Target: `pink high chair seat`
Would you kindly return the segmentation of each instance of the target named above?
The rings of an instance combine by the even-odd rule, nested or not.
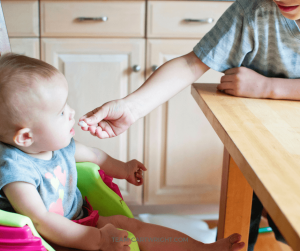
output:
[[[32,233],[30,227],[26,225],[27,226],[21,227],[15,227],[1,226],[0,224],[0,250],[3,251],[8,250],[29,251],[47,251],[47,250],[42,244],[41,238],[32,235]]]

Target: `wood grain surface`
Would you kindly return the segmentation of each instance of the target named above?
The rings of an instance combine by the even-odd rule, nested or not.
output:
[[[216,90],[217,85],[197,84],[192,85],[192,94],[198,104],[215,130],[228,151],[242,172],[248,182],[253,189],[291,247],[295,250],[299,250],[300,242],[300,157],[300,102],[294,101],[259,99],[242,98],[226,95]]]
[[[251,210],[253,190],[243,175],[233,159],[225,148],[224,150],[221,193],[220,204],[218,227],[218,231],[217,240],[222,239],[227,237],[234,233],[239,233],[242,237],[241,242],[242,240],[245,244],[244,248],[240,251],[247,251]],[[239,191],[238,193],[235,191]]]

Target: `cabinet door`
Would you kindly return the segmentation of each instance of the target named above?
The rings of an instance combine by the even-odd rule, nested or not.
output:
[[[144,71],[145,39],[49,39],[42,39],[41,46],[41,56],[43,60],[58,68],[65,76],[69,84],[69,94],[68,103],[76,111],[75,120],[77,121],[81,116],[108,101],[120,98],[125,96],[139,87],[144,81]],[[134,158],[143,161],[143,118],[134,124],[129,130],[117,137],[109,139],[99,139],[81,130],[79,126],[75,125],[75,139],[87,145],[99,148],[103,150],[111,156],[122,161],[127,161]],[[142,188],[131,185],[124,180],[114,180],[119,186],[125,201],[129,204],[141,204],[142,196]],[[134,72],[131,67],[138,64],[141,68],[139,72]]]
[[[145,198],[145,204],[218,204],[220,195],[221,173],[223,150],[223,145],[196,103],[191,95],[191,87],[188,87],[167,102],[153,111],[146,117],[145,138],[145,164],[148,169],[144,190]],[[190,52],[198,40],[176,40],[150,39],[147,44],[147,76],[151,75],[151,70],[154,65],[158,66],[171,59]],[[210,69],[200,80],[206,83],[219,83],[221,74]]]
[[[39,39],[37,38],[10,38],[11,51],[14,53],[21,54],[31,57],[39,59],[40,57]]]
[[[39,0],[25,0],[27,1],[22,0],[16,1],[6,0],[2,0],[1,2],[7,28],[8,34],[11,37],[39,37]]]

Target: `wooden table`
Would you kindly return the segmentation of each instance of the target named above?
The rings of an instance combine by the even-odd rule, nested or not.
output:
[[[294,251],[300,250],[300,102],[296,101],[242,98],[227,95],[216,90],[217,85],[207,84],[192,84],[192,95],[224,144],[224,153],[218,233],[218,238],[224,238],[235,232],[242,234],[242,240],[248,243],[248,239],[252,196],[253,189],[265,208],[287,241]],[[247,250],[246,246],[243,250]]]

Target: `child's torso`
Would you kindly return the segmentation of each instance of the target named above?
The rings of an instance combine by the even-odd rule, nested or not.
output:
[[[70,145],[65,148],[53,152],[53,157],[49,160],[38,159],[28,155],[16,148],[2,143],[0,143],[0,208],[9,211],[13,211],[13,210],[9,202],[5,196],[2,189],[7,184],[17,181],[27,182],[34,185],[39,193],[48,211],[62,215],[70,219],[72,219],[80,217],[82,213],[82,206],[83,202],[81,194],[77,186],[77,176],[76,165],[74,156],[75,150],[75,144],[73,138]]]

